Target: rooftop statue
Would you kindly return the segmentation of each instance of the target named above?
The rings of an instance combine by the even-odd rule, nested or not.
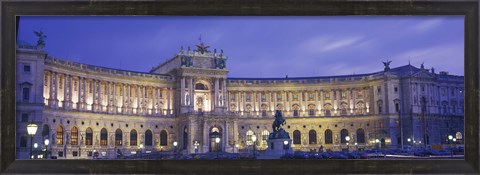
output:
[[[288,133],[281,127],[286,124],[286,120],[285,119],[282,115],[281,110],[276,110],[275,117],[275,119],[272,125],[273,132],[270,134],[269,139],[289,139],[290,137]]]
[[[34,31],[35,35],[40,38],[38,39],[37,43],[37,46],[42,46],[43,48],[46,44],[45,43],[45,38],[47,37],[41,30],[39,31]]]
[[[204,45],[204,44],[202,41],[200,45],[196,45],[197,49],[197,51],[201,53],[202,54],[210,52],[209,50],[208,52],[208,48],[211,46]]]
[[[384,66],[384,71],[386,71],[390,70],[389,64],[393,61],[388,61],[388,60],[385,62],[383,62]]]

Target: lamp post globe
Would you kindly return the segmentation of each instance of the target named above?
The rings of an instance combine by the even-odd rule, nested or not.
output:
[[[214,139],[216,140],[215,141],[217,149],[217,160],[219,157],[219,148],[220,138],[218,137]]]
[[[33,123],[30,124],[27,125],[27,130],[28,136],[29,134],[31,138],[30,147],[30,157],[32,160],[32,152],[33,142],[33,138],[35,135],[37,131],[38,127],[39,126]]]
[[[451,136],[450,134],[448,137],[449,140],[452,140],[453,138],[452,134]]]
[[[455,138],[451,139],[454,141],[452,142],[456,142],[457,139]]]
[[[253,149],[254,159],[256,159],[256,142],[257,138],[256,135],[252,135],[253,146],[254,150]]]
[[[37,149],[38,147],[38,143],[34,143],[34,148]]]
[[[45,139],[44,142],[45,147],[46,145],[45,152],[45,159],[49,158],[48,157],[48,146],[50,142],[49,139]]]

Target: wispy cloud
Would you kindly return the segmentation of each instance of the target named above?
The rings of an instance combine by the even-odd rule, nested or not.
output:
[[[362,36],[349,36],[345,37],[331,36],[322,35],[322,36],[315,37],[311,39],[306,41],[302,44],[300,44],[299,49],[303,51],[308,51],[316,53],[320,53],[324,52],[331,51],[355,45],[360,43],[367,44],[369,44],[363,39],[366,37]]]
[[[412,26],[412,30],[417,33],[423,33],[435,28],[436,27],[444,20],[440,18],[435,18],[433,19],[425,20],[425,21],[418,23],[420,24],[414,25]]]

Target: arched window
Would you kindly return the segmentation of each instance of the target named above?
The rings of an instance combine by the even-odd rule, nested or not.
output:
[[[309,144],[317,144],[317,135],[315,130],[310,130],[309,133]]]
[[[106,129],[104,128],[102,128],[100,134],[100,145],[102,146],[106,146],[108,142],[107,140],[108,138],[108,134]]]
[[[332,108],[331,104],[328,103],[324,105],[325,112],[325,116],[331,116],[331,110]]]
[[[341,103],[340,108],[341,106],[341,113],[339,114],[343,115],[347,115],[347,103],[343,103],[345,102]]]
[[[309,116],[314,116],[315,114],[315,108],[316,106],[312,104],[311,103],[308,107],[309,111]]]
[[[344,144],[346,143],[346,138],[344,137],[348,136],[348,130],[344,129],[342,129],[340,133],[341,135],[341,143]]]
[[[20,139],[20,144],[19,142],[20,146],[21,147],[27,147],[27,136],[21,136]]]
[[[461,132],[457,132],[456,135],[456,137],[454,137],[458,140],[460,140],[464,137],[462,137],[462,133]]]
[[[115,145],[117,146],[121,146],[122,144],[122,137],[123,135],[121,130],[119,129],[117,129],[115,133]]]
[[[73,127],[71,130],[71,137],[70,144],[73,145],[78,145],[78,131],[77,127]]]
[[[292,106],[293,112],[293,116],[299,116],[299,109],[300,109],[299,105],[295,104]]]
[[[262,141],[265,142],[268,140],[269,135],[269,131],[265,130],[262,132]]]
[[[130,146],[137,146],[137,131],[134,129],[132,129],[130,133]]]
[[[364,103],[361,101],[357,103],[356,106],[356,113],[359,114],[363,114],[364,112]]]
[[[267,113],[266,114],[267,106],[266,104],[262,104],[261,107],[262,117],[266,117]]]
[[[328,128],[325,132],[325,144],[332,144],[333,142],[332,135],[332,131],[329,129]]]
[[[151,130],[147,130],[145,133],[145,145],[147,146],[151,146],[153,145],[152,136],[152,132]]]
[[[63,145],[63,128],[62,126],[58,126],[56,129],[56,144],[59,145]]]
[[[377,103],[378,109],[378,113],[382,113],[382,108],[383,104],[382,100],[378,100]]]
[[[23,90],[23,101],[28,101],[29,100],[30,92],[30,88],[28,87],[24,87]]]
[[[45,125],[47,124],[43,125],[42,133],[42,137],[45,138],[49,138],[50,133],[49,135],[50,130],[49,125]]]
[[[293,144],[301,144],[301,134],[299,130],[295,130],[293,133]]]
[[[86,140],[85,144],[88,145],[92,145],[93,141],[93,131],[90,127],[86,129]]]
[[[365,143],[365,134],[364,129],[360,128],[361,129],[357,129],[356,134],[357,140],[356,138],[357,143]]]
[[[254,134],[255,133],[251,130],[249,130],[248,132],[247,130],[246,137],[246,144],[249,145],[253,145],[252,137]]]
[[[164,130],[163,129],[160,133],[160,145],[163,146],[167,146],[168,144],[168,139],[167,132]]]
[[[205,85],[201,83],[197,83],[195,86],[195,90],[208,90],[207,86],[205,86]]]

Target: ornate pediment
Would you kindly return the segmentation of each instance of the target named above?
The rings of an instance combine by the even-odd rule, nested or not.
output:
[[[412,76],[416,78],[422,78],[433,79],[437,77],[431,73],[428,72],[428,70],[423,70],[421,71],[420,71],[416,73],[415,72]]]

